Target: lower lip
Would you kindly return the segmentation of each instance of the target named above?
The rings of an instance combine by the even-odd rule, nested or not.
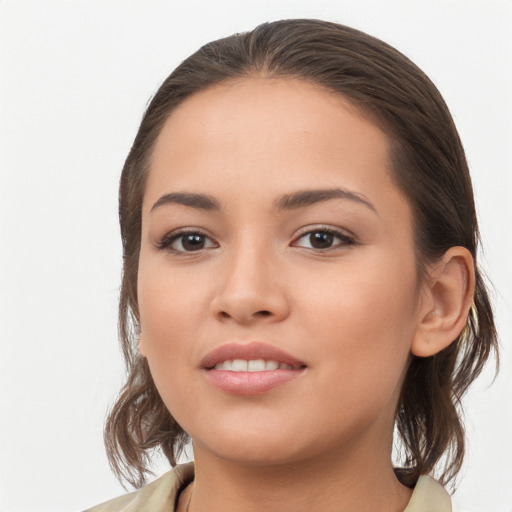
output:
[[[210,369],[212,370],[205,370],[205,374],[208,381],[215,386],[228,393],[247,396],[261,394],[293,380],[302,374],[305,369],[295,370],[273,370],[257,372],[238,372]]]

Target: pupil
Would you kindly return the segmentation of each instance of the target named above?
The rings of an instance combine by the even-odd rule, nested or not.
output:
[[[183,237],[182,243],[185,250],[190,251],[199,250],[203,248],[205,243],[202,235],[193,234],[191,235],[187,235]]]
[[[310,235],[310,242],[313,247],[319,249],[328,248],[332,246],[334,234],[323,232],[315,232]]]

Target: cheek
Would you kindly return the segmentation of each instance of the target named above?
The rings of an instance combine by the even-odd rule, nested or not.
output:
[[[145,261],[141,254],[141,262],[139,267],[138,286],[138,298],[141,321],[141,327],[148,337],[156,342],[170,341],[178,333],[182,334],[188,332],[189,328],[195,324],[194,315],[201,310],[204,314],[205,288],[198,276],[187,272],[171,272],[169,268],[159,262],[156,264],[149,259]]]
[[[193,388],[192,381],[195,377],[191,371],[194,362],[193,351],[197,321],[194,316],[200,309],[197,288],[187,282],[180,283],[179,279],[171,278],[168,271],[146,271],[143,263],[139,271],[138,297],[142,332],[144,336],[144,341],[140,348],[143,356],[147,359],[154,382],[167,408],[175,412],[187,409],[188,402],[193,396]],[[186,389],[180,383],[188,382]]]
[[[415,267],[410,264],[406,266],[380,258],[378,263],[365,267],[364,272],[351,268],[332,276],[328,285],[312,293],[315,288],[308,282],[304,282],[304,290],[309,290],[307,297],[310,307],[305,329],[317,337],[312,357],[329,366],[329,376],[337,374],[348,385],[361,392],[354,395],[356,402],[359,394],[365,395],[370,388],[373,393],[381,391],[387,393],[392,392],[400,380],[408,360],[412,340],[415,330],[415,315],[417,300]]]
[[[139,268],[138,291],[138,297],[141,328],[144,335],[144,342],[141,346],[141,352],[148,360],[154,378],[157,383],[162,378],[167,379],[169,375],[175,375],[181,368],[176,364],[179,360],[190,359],[190,355],[184,350],[191,345],[193,336],[191,330],[196,323],[197,319],[193,318],[194,313],[200,309],[199,287],[194,285],[193,281],[176,279],[164,266],[151,266],[151,260],[146,260],[141,253],[141,260]]]

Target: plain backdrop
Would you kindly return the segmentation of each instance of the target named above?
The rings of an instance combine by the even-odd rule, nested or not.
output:
[[[371,1],[317,0],[269,1],[238,0],[133,2],[125,1],[1,1],[0,7],[0,512],[76,512],[124,492],[111,474],[101,441],[104,416],[122,381],[123,365],[117,343],[116,315],[121,263],[121,247],[117,223],[117,187],[119,174],[146,105],[159,84],[177,64],[206,41],[248,29],[263,21],[294,17],[323,18],[351,25],[390,42],[423,68],[441,90],[456,120],[471,167],[485,249],[480,260],[494,284],[493,297],[502,344],[502,371],[491,387],[492,371],[486,371],[467,398],[468,457],[454,498],[461,509],[476,512],[512,512],[512,349],[512,206],[511,150],[512,144],[512,1],[498,1]]]

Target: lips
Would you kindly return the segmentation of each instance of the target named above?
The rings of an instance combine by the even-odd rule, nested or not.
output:
[[[241,344],[233,343],[224,345],[215,349],[204,357],[200,364],[209,383],[222,390],[231,394],[244,395],[251,395],[260,394],[293,380],[304,373],[307,364],[282,350],[270,345],[259,342],[252,342],[247,344]]]

